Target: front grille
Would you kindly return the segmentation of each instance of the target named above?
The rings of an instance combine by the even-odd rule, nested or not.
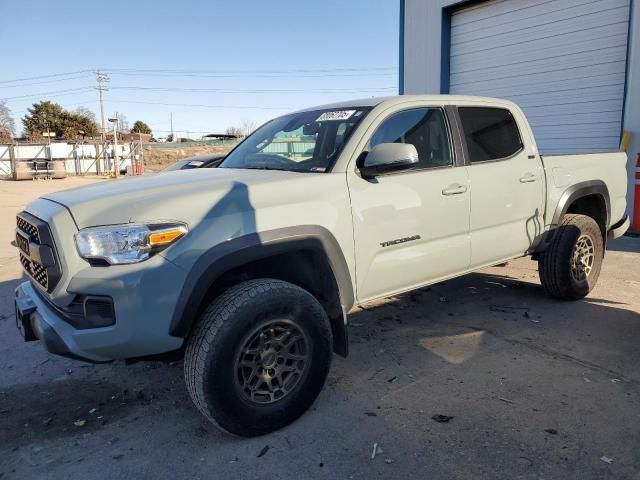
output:
[[[33,238],[34,241],[38,243],[40,242],[40,238],[38,230],[36,226],[32,224],[28,221],[18,215],[17,220],[17,228],[28,235],[28,236]]]
[[[47,223],[25,212],[21,212],[17,217],[17,223],[16,244],[20,252],[20,261],[26,274],[44,288],[47,292],[51,292],[55,287],[61,276],[61,271],[55,247],[51,233]],[[50,249],[52,260],[44,266],[40,262],[43,249]],[[31,247],[40,253],[40,256],[34,254]]]
[[[31,267],[32,277],[41,285],[46,289],[48,289],[48,275],[45,267],[35,262],[31,262]]]

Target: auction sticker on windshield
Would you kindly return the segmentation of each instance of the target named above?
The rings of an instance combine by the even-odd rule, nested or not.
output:
[[[353,110],[342,110],[340,111],[334,111],[326,112],[321,115],[317,118],[316,122],[328,121],[347,120],[357,111]]]

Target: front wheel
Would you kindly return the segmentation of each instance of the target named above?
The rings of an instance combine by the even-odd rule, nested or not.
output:
[[[292,284],[278,280],[260,279],[244,282],[231,288],[216,299],[206,308],[187,344],[184,366],[187,389],[195,405],[211,422],[224,431],[241,436],[253,436],[265,434],[285,426],[303,414],[313,403],[323,386],[330,368],[332,353],[332,340],[330,324],[324,309],[309,292]]]
[[[604,244],[601,230],[593,218],[584,215],[572,214],[566,214],[558,226],[550,245],[541,255],[538,261],[539,273],[542,285],[547,292],[555,297],[568,300],[576,300],[585,297],[596,285],[601,269],[604,253]]]

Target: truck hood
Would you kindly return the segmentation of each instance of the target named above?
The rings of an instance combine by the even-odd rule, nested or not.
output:
[[[305,191],[299,188],[291,188],[293,183],[304,182],[321,177],[327,174],[260,170],[221,169],[196,169],[111,181],[45,195],[44,198],[65,206],[71,213],[79,229],[95,226],[164,221],[179,221],[191,224],[197,223],[213,212],[240,213],[244,210],[248,211],[266,203],[286,201],[281,193],[293,190]],[[296,201],[289,196],[289,201]]]

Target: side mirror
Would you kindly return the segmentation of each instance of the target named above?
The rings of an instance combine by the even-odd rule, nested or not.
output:
[[[370,178],[389,173],[414,168],[418,163],[419,159],[417,151],[414,145],[402,143],[384,143],[374,146],[364,159],[363,165],[359,167],[360,172],[363,178]]]

